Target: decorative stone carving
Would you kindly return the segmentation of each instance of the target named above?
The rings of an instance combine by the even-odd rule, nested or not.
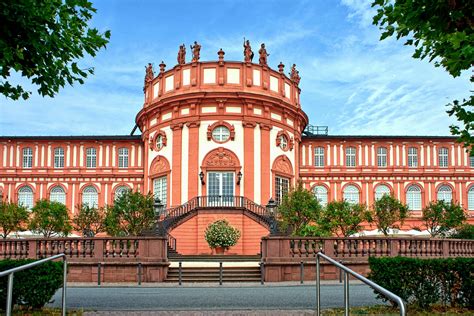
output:
[[[222,147],[220,147],[207,154],[205,158],[204,157],[204,162],[203,167],[210,168],[230,168],[232,169],[240,167],[239,161],[236,155],[231,151]]]
[[[290,77],[291,80],[298,86],[300,82],[301,78],[299,75],[299,71],[296,70],[296,64],[293,64],[291,68],[291,72],[289,73]]]
[[[146,72],[144,80],[144,91],[146,87],[153,79],[154,77],[153,67],[151,63],[148,63],[148,66],[145,66],[146,70]]]
[[[165,157],[161,156],[157,156],[153,161],[150,168],[150,175],[152,176],[154,175],[167,173],[170,171],[170,167],[169,163]]]
[[[150,149],[155,151],[159,151],[164,147],[167,145],[167,137],[165,132],[161,130],[156,133],[155,133],[154,137],[150,138],[150,142],[149,143]],[[157,143],[159,136],[161,137],[161,147],[159,147]]]
[[[287,149],[282,148],[282,150],[286,151],[289,150],[291,151],[294,147],[294,140],[292,136],[291,138],[287,131],[281,130],[277,133],[276,142],[276,146],[279,147],[280,147],[281,143],[281,138],[282,136],[286,138],[288,145],[287,144]]]
[[[224,126],[230,131],[230,135],[229,140],[233,141],[235,138],[235,129],[234,125],[232,125],[226,122],[221,120],[216,122],[211,125],[208,126],[207,131],[207,139],[210,140],[212,139],[212,132],[214,129],[215,128],[219,126]]]
[[[245,36],[243,45],[244,49],[244,62],[249,63],[251,63],[253,59],[254,55],[253,50],[252,52],[251,46],[249,40],[245,40]]]
[[[259,51],[259,64],[263,66],[267,66],[267,59],[270,54],[268,54],[266,50],[265,45],[263,42]]]
[[[273,171],[281,173],[287,175],[293,175],[293,169],[291,163],[287,157],[283,155],[277,157],[274,162],[273,165]]]
[[[179,49],[177,57],[177,61],[179,65],[182,65],[186,63],[185,59],[186,53],[186,51],[185,44],[183,44],[179,46]]]

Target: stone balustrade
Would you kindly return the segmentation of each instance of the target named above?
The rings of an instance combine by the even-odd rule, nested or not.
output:
[[[473,257],[474,257],[474,240],[423,238],[372,237],[344,238],[276,237],[264,237],[262,241],[262,261],[265,265],[265,281],[296,281],[300,276],[301,262],[303,262],[305,279],[314,279],[315,273],[315,261],[316,253],[321,250],[328,256],[340,261],[356,271],[365,275],[369,272],[368,256],[398,256],[424,258]],[[335,267],[327,265],[322,261],[322,276],[327,279],[337,279],[339,274]]]
[[[162,282],[166,276],[168,264],[167,251],[167,238],[143,237],[105,237],[103,238],[60,238],[6,239],[0,240],[0,259],[39,259],[61,253],[66,253],[69,266],[68,281],[73,282],[97,282],[99,278],[103,282],[137,282],[139,278],[144,282]]]

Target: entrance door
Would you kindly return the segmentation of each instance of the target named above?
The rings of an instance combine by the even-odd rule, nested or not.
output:
[[[208,172],[208,183],[207,187],[208,203],[211,206],[233,206],[234,202],[234,172]]]

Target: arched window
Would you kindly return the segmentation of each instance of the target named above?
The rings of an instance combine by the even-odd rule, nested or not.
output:
[[[443,201],[447,203],[451,203],[452,199],[452,190],[450,186],[446,185],[443,185],[439,187],[437,194],[437,200],[440,201],[442,200]]]
[[[406,195],[406,199],[407,205],[410,210],[417,210],[417,211],[422,209],[421,196],[421,189],[419,186],[415,185],[410,185],[407,190]]]
[[[54,149],[54,168],[64,168],[64,149],[60,147]]]
[[[116,188],[114,198],[116,200],[121,196],[128,191],[130,191],[130,188],[128,186],[122,185],[124,186],[120,186]]]
[[[474,186],[471,186],[468,192],[468,210],[474,210]]]
[[[441,147],[443,148],[439,148],[438,153],[439,167],[448,167],[449,160],[448,159],[448,152],[449,154],[448,148]]]
[[[282,134],[281,136],[280,134],[280,143],[279,147],[284,150],[288,149],[288,140],[286,136],[287,135]]]
[[[52,188],[50,192],[50,201],[54,202],[58,202],[64,204],[65,206],[66,202],[66,194],[64,190],[61,186],[56,186]]]
[[[34,197],[32,188],[28,186],[24,186],[18,190],[18,204],[29,209],[33,208],[34,202]]]
[[[95,187],[93,186],[88,186],[84,188],[82,194],[82,203],[83,205],[87,205],[90,207],[97,207],[98,205],[98,193]]]
[[[324,186],[318,185],[313,188],[313,191],[316,198],[320,203],[322,206],[326,206],[328,201],[328,192],[326,187]]]
[[[324,167],[324,156],[325,152],[324,147],[316,147],[314,150],[314,163],[316,167]]]
[[[356,186],[352,185],[347,185],[344,189],[343,194],[344,200],[352,204],[358,204],[359,202],[359,190]]]
[[[230,130],[225,126],[221,125],[216,127],[212,130],[212,138],[217,142],[224,142],[228,140],[230,136]]]
[[[356,165],[356,148],[354,147],[349,147],[345,149],[346,157],[346,166],[349,167],[355,167]]]
[[[33,157],[33,153],[32,148],[28,147],[24,148],[23,147],[22,156],[23,168],[32,168]]]
[[[384,147],[378,147],[377,150],[377,166],[380,167],[387,167],[387,149]]]
[[[87,148],[86,151],[86,167],[89,168],[96,168],[97,164],[97,153],[96,148]]]
[[[378,200],[384,196],[382,195],[390,195],[390,190],[388,186],[381,184],[382,185],[378,185],[375,189],[375,200]]]
[[[129,152],[128,148],[119,148],[118,153],[118,167],[121,168],[128,168],[129,162]]]

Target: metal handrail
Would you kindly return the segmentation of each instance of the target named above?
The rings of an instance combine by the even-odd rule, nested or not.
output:
[[[344,300],[345,316],[349,316],[349,274],[353,275],[353,276],[371,287],[375,290],[396,302],[400,310],[400,316],[406,316],[406,308],[405,303],[402,298],[393,293],[361,275],[357,273],[338,262],[327,256],[320,251],[316,256],[316,299],[317,315],[320,316],[320,257],[321,257],[330,263],[344,271]]]
[[[8,275],[7,299],[6,302],[6,316],[11,316],[12,308],[13,283],[13,279],[14,273],[34,267],[42,264],[46,262],[61,258],[63,259],[63,277],[62,300],[62,316],[66,316],[66,299],[67,277],[67,259],[66,254],[62,253],[27,264],[7,270],[0,272],[0,277],[6,276]]]

